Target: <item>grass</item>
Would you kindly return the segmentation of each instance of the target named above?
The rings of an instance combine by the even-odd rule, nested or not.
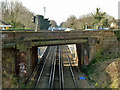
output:
[[[7,31],[15,31],[13,30],[17,31],[21,31],[28,30],[32,30],[29,28],[9,28],[11,29],[7,29]]]
[[[84,72],[89,78],[95,87],[100,88],[110,88],[108,87],[112,88],[116,87],[116,83],[118,83],[116,79],[116,81],[112,81],[113,77],[110,76],[112,75],[106,72],[106,68],[109,68],[110,72],[112,70],[110,69],[111,67],[113,71],[114,67],[113,67],[108,66],[114,62],[116,61],[114,60],[117,55],[118,55],[117,52],[112,51],[114,52],[109,51],[109,49],[107,50],[100,50],[96,55],[93,60],[92,60],[88,66],[82,65],[82,72]]]

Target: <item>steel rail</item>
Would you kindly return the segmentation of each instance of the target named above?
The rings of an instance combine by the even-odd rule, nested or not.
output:
[[[49,83],[48,88],[50,88],[51,84],[52,74],[53,68],[52,66],[50,72]],[[55,58],[54,54],[54,52],[53,55],[52,65],[53,67],[54,60],[54,56]],[[54,51],[52,51],[55,52],[55,48]]]
[[[56,59],[56,52],[57,48],[55,46],[53,57],[52,65],[50,75],[48,88],[49,89],[53,88],[53,84],[55,75],[55,71]]]
[[[72,65],[71,65],[69,56],[67,51],[67,47],[66,50],[66,52],[69,65],[70,70],[73,80],[75,88],[77,88],[77,84],[75,78],[72,68]]]
[[[38,63],[35,68],[34,68],[32,72],[28,78],[25,83],[25,86],[23,87],[27,87],[26,86],[30,81],[33,76],[37,73],[40,67]],[[48,49],[49,51],[49,47],[47,47],[44,51],[43,53],[46,53],[44,52]]]
[[[59,53],[58,51],[59,55],[59,87],[61,90],[62,86],[62,79],[61,72],[62,74],[61,69],[61,56],[60,51],[61,53],[60,49],[60,45],[59,47]]]
[[[78,66],[76,66],[77,71],[80,73],[81,73],[81,72]],[[88,82],[91,88],[94,88],[90,82]],[[84,75],[86,74],[81,74]],[[69,49],[70,51],[70,48]],[[75,62],[74,63],[75,65]]]
[[[63,90],[64,88],[64,82],[63,69],[63,64],[62,57],[62,53],[61,49],[62,51],[61,46],[59,46],[59,52],[60,62],[60,66],[61,70],[60,68],[61,73],[60,71],[61,77],[61,89]]]
[[[38,85],[38,81],[39,82],[43,72],[45,66],[48,59],[47,59],[50,54],[50,50],[53,48],[51,46],[50,48],[46,58],[45,57],[45,61],[42,67],[42,70],[40,72],[36,82],[33,88],[34,88]]]
[[[30,81],[32,77],[34,74],[34,72],[35,74],[37,70],[38,72],[39,65],[37,65],[34,69],[33,71],[25,83],[25,85],[27,85]],[[26,87],[27,86],[25,86],[25,87]]]

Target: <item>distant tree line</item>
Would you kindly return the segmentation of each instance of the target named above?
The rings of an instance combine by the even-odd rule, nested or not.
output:
[[[90,13],[86,15],[84,15],[80,17],[77,19],[75,15],[71,15],[65,22],[62,22],[60,26],[65,28],[69,27],[75,29],[85,29],[86,27],[87,24],[87,28],[96,29],[99,27],[106,27],[106,28],[110,27],[110,26],[112,22],[115,23],[116,23],[116,22],[115,18],[109,15],[104,12],[102,12],[101,13],[100,8],[96,8],[96,12],[94,13]]]

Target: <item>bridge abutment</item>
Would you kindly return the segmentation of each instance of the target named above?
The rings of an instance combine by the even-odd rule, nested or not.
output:
[[[2,59],[3,75],[3,79],[5,79],[5,78],[8,74],[11,78],[13,75],[17,76],[17,77],[20,81],[25,82],[26,79],[28,78],[32,71],[35,67],[37,63],[38,58],[38,54],[37,54],[38,52],[37,47],[31,47],[25,46],[26,44],[21,45],[23,46],[19,45],[15,45],[17,46],[13,48],[3,48],[2,51]],[[5,86],[4,82],[3,83]]]
[[[19,74],[21,69],[21,71],[24,73],[24,77],[27,78],[29,77],[36,65],[38,60],[38,51],[37,53],[38,49],[37,47],[28,47],[23,49],[21,48],[19,48],[19,52],[17,52],[17,56],[18,54],[17,58],[19,58],[18,61],[17,65],[18,63],[18,66],[17,66],[20,70],[19,69]],[[23,64],[23,67],[22,65],[20,69],[20,66],[20,64]],[[24,72],[23,70],[24,68]]]
[[[38,60],[38,47],[33,47],[31,48],[32,50],[31,49],[32,53],[31,52],[32,56],[31,54],[32,58],[32,71],[34,69],[37,64]]]
[[[82,48],[81,44],[76,44],[76,49],[78,60],[78,64],[79,68],[80,68],[83,61],[81,60],[83,60],[82,57],[83,52],[82,54]]]
[[[78,61],[78,65],[81,69],[81,65],[83,64],[88,65],[89,63],[89,46],[86,44],[76,44],[77,51]]]

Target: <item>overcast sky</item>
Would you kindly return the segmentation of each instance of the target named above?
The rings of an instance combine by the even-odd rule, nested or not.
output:
[[[117,20],[118,16],[118,1],[120,1],[120,0],[18,0],[20,1],[24,4],[23,5],[27,7],[28,9],[36,14],[39,14],[44,15],[44,11],[43,7],[46,7],[46,12],[45,17],[51,19],[49,20],[54,20],[56,21],[58,25],[62,22],[66,20],[67,20],[67,18],[71,15],[75,15],[77,18],[82,15],[86,15],[84,14],[95,12],[95,11],[97,7],[101,8],[101,11],[106,12],[110,15],[116,18]]]

